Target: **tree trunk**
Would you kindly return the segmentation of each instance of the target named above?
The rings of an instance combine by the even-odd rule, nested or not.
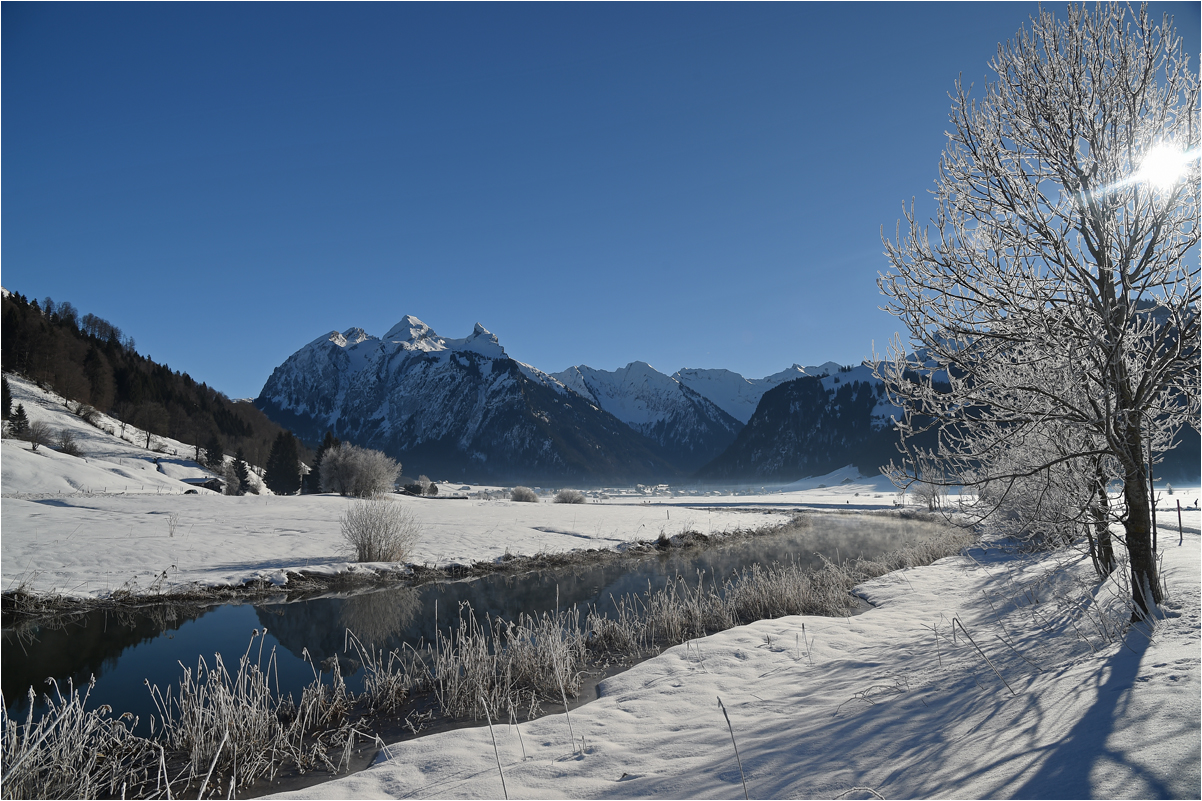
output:
[[[1093,506],[1094,525],[1097,537],[1097,557],[1099,564],[1099,572],[1103,578],[1108,577],[1113,571],[1117,564],[1114,556],[1113,543],[1109,525],[1110,521],[1109,506],[1106,484],[1106,479],[1099,464],[1096,475],[1096,501]]]
[[[1162,599],[1151,538],[1150,508],[1144,463],[1140,461],[1133,465],[1129,464],[1126,469],[1124,492],[1127,508],[1126,537],[1130,562],[1132,595],[1135,606],[1132,620],[1153,614],[1153,606],[1160,604]]]

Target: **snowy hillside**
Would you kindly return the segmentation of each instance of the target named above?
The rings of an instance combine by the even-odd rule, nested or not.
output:
[[[77,457],[57,452],[52,446],[44,445],[34,451],[28,443],[17,440],[6,440],[0,489],[5,496],[77,493],[180,494],[213,477],[213,473],[197,464],[193,447],[173,439],[151,435],[148,449],[146,432],[103,414],[96,416],[96,425],[90,424],[69,411],[67,401],[15,375],[6,374],[13,397],[13,409],[22,404],[31,423],[42,421],[56,434],[67,429],[84,455]],[[251,481],[261,493],[269,493],[252,469]]]
[[[551,376],[656,443],[667,458],[684,471],[691,472],[720,454],[732,442],[741,424],[711,401],[703,397],[674,378],[661,373],[645,362],[635,361],[615,371],[598,370],[584,365],[572,367]]]

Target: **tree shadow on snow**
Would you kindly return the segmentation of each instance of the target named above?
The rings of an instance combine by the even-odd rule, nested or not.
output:
[[[1143,782],[1143,787],[1126,785],[1124,790],[1137,796],[1152,798],[1170,798],[1173,793],[1162,779],[1150,773],[1145,766],[1130,760],[1127,754],[1107,746],[1107,741],[1115,731],[1115,724],[1129,702],[1149,641],[1141,628],[1133,628],[1126,637],[1127,644],[1109,659],[1098,675],[1106,677],[1097,685],[1095,701],[1066,735],[1050,747],[1039,768],[1011,797],[1018,799],[1049,798],[1070,799],[1098,797],[1098,792],[1091,786],[1091,771],[1105,763],[1121,766]]]

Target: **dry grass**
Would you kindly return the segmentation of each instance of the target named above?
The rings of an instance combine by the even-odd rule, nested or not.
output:
[[[52,695],[45,696],[47,711],[37,720],[33,720],[34,690],[29,691],[29,714],[22,725],[3,714],[2,749],[3,777],[2,798],[94,798],[102,795],[115,796],[124,794],[128,785],[143,782],[153,769],[160,753],[150,743],[131,733],[137,722],[126,715],[114,718],[106,705],[92,710],[85,709],[93,684],[81,693],[69,685],[65,695],[54,682]]]

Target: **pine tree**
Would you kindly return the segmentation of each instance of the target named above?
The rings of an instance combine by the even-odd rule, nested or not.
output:
[[[19,439],[23,439],[28,436],[30,424],[26,413],[22,404],[18,403],[15,411],[11,416],[10,423],[13,436]]]
[[[300,489],[300,479],[299,460],[296,441],[290,432],[282,431],[277,436],[273,444],[266,465],[264,480],[268,488],[277,495],[293,495]]]
[[[243,452],[240,447],[236,454],[234,464],[234,471],[238,484],[237,495],[244,495],[251,490],[251,485],[249,477],[249,470],[243,456]]]
[[[217,434],[212,432],[204,448],[207,467],[219,472],[224,462],[224,456],[222,444]]]
[[[322,492],[320,477],[321,466],[322,460],[326,452],[333,448],[337,448],[341,444],[339,439],[333,436],[332,432],[327,430],[324,438],[316,453],[311,471],[306,478],[306,493],[315,494]]]
[[[0,412],[2,412],[2,419],[6,420],[9,419],[11,412],[12,398],[10,388],[6,376],[0,379]]]

